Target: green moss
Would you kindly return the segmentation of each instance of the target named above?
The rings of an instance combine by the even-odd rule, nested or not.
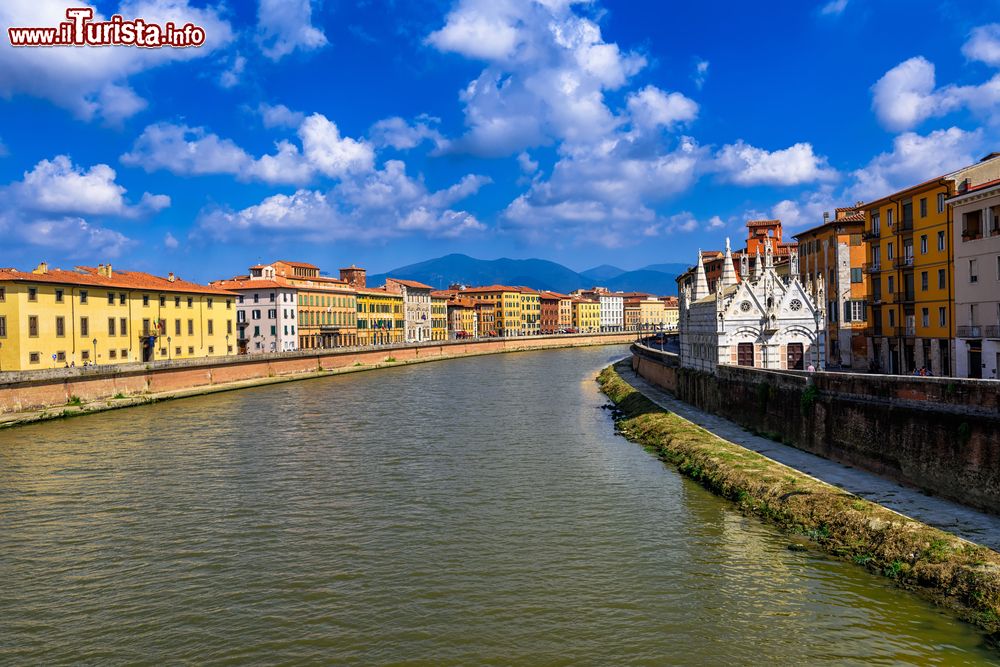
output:
[[[870,569],[955,610],[962,617],[992,632],[1000,631],[1000,554],[907,518],[782,465],[721,438],[656,405],[621,379],[612,366],[603,370],[597,381],[615,404],[616,425],[622,435],[643,446],[708,489],[734,502],[740,509],[791,533],[804,535],[831,554]],[[771,385],[758,385],[758,397],[771,398]]]
[[[68,399],[67,405],[76,406],[82,406],[82,400],[79,396],[73,395]]]
[[[818,391],[815,385],[809,384],[801,394],[800,399],[800,408],[803,415],[809,414],[816,402],[818,394]]]

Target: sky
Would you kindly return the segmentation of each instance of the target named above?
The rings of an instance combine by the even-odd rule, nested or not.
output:
[[[207,38],[199,48],[74,47],[14,48],[0,36],[0,265],[30,270],[42,259],[60,268],[101,263],[204,281],[243,273],[250,264],[278,259],[310,261],[331,272],[352,263],[376,273],[456,251],[484,259],[539,257],[580,270],[606,263],[632,270],[653,263],[692,262],[698,248],[721,248],[727,235],[740,248],[746,219],[781,218],[789,235],[822,222],[823,211],[874,198],[969,164],[1000,146],[1000,1],[840,0],[773,2],[674,2],[666,0],[354,0],[129,0],[91,4],[50,0],[4,0],[0,8],[2,26],[55,27],[69,6],[93,6],[96,16],[201,25]]]

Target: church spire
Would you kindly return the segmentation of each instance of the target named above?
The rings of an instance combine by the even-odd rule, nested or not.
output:
[[[726,241],[726,247],[721,279],[720,283],[722,289],[738,284],[730,245],[730,240],[727,236]]]
[[[696,301],[704,297],[709,295],[709,290],[703,262],[702,250],[698,249],[698,262],[696,272],[694,290],[691,300]]]
[[[754,269],[754,282],[760,279],[763,273],[763,266],[762,259],[760,253],[760,249],[759,244],[756,248],[756,255]]]

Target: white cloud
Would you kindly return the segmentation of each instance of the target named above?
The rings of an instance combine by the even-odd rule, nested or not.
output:
[[[300,189],[291,195],[279,194],[267,198],[259,204],[237,211],[221,209],[206,211],[199,217],[197,233],[217,240],[252,239],[275,234],[292,234],[312,242],[327,242],[346,238],[370,240],[417,234],[436,237],[450,237],[486,228],[470,212],[451,209],[455,203],[476,193],[490,179],[470,174],[451,187],[435,192],[429,191],[421,180],[407,177],[403,161],[389,160],[382,170],[349,176],[328,192]]]
[[[975,28],[971,32],[969,40],[962,46],[962,52],[968,59],[982,62],[995,67],[1000,67],[1000,23],[994,23]]]
[[[715,170],[720,173],[723,180],[740,185],[780,185],[785,186],[833,179],[837,178],[837,172],[828,166],[826,158],[815,154],[810,143],[796,143],[788,148],[772,152],[749,145],[740,140],[734,144],[724,145],[715,158]]]
[[[277,61],[296,50],[307,51],[318,49],[329,44],[323,32],[312,25],[312,11],[309,0],[259,0],[257,36],[258,43],[265,56],[272,60]]]
[[[865,200],[880,198],[900,189],[943,175],[963,166],[974,163],[982,142],[983,132],[979,129],[969,132],[956,127],[943,130],[936,130],[924,136],[909,131],[894,138],[892,151],[879,154],[864,167],[852,173],[854,181],[849,190],[852,199]]]
[[[414,148],[429,139],[439,150],[446,144],[445,140],[435,126],[441,121],[437,118],[422,113],[412,124],[399,117],[391,117],[378,121],[373,125],[370,133],[373,143],[380,147],[390,146],[398,150],[408,150]]]
[[[368,172],[374,168],[374,149],[366,142],[341,136],[335,123],[320,114],[312,114],[301,122],[298,129],[302,149],[286,140],[276,142],[276,153],[255,158],[233,142],[200,128],[163,123],[148,126],[136,140],[131,150],[120,157],[123,164],[141,167],[148,172],[164,169],[180,175],[231,174],[245,180],[258,180],[270,183],[303,184],[321,175],[338,179],[348,174]],[[287,116],[291,113],[277,112],[278,116]]]
[[[699,108],[697,103],[682,94],[675,92],[669,94],[654,86],[649,85],[639,91],[628,95],[627,104],[631,116],[634,123],[643,128],[652,128],[661,127],[672,128],[677,125],[692,121],[697,118]]]
[[[843,13],[847,6],[849,0],[830,0],[821,8],[820,13],[823,15],[831,15],[838,16]]]
[[[265,128],[283,127],[296,128],[301,125],[305,118],[305,114],[293,111],[283,104],[273,105],[262,103],[258,106],[258,110]]]
[[[844,204],[838,203],[832,186],[823,186],[817,191],[805,193],[797,199],[786,199],[779,202],[770,210],[770,218],[782,220],[784,227],[810,227],[822,224],[824,212],[833,212],[835,208]]]
[[[517,45],[519,33],[506,16],[482,12],[476,3],[467,2],[451,12],[446,18],[445,26],[429,35],[426,41],[440,50],[458,53],[473,58],[487,60],[499,60],[507,58]]]
[[[698,60],[695,65],[695,71],[692,78],[697,88],[701,90],[706,82],[709,72],[710,62],[706,60]]]
[[[220,74],[219,85],[227,89],[232,88],[239,84],[247,63],[247,59],[238,53],[233,57],[232,64]]]
[[[912,129],[928,118],[942,116],[962,108],[966,108],[991,123],[997,123],[1000,109],[1000,73],[980,85],[935,87],[935,66],[923,57],[917,56],[903,62],[888,71],[872,88],[873,96],[872,106],[882,125],[893,132]],[[981,44],[977,48],[983,57],[991,57],[987,47]]]
[[[169,196],[144,193],[138,204],[129,204],[124,197],[127,190],[116,182],[116,171],[106,164],[98,164],[87,169],[74,165],[67,155],[59,155],[50,160],[42,160],[18,182],[13,183],[0,191],[0,200],[18,210],[44,214],[101,215],[132,218],[161,210],[170,204]]]
[[[14,219],[8,212],[0,213],[0,230],[11,247],[22,247],[26,253],[29,249],[35,252],[39,249],[62,253],[69,257],[87,257],[114,258],[119,256],[127,249],[133,246],[135,242],[119,232],[90,223],[82,218],[69,216],[57,217],[44,217],[25,219]]]
[[[532,160],[530,155],[525,150],[517,156],[518,163],[521,170],[524,174],[529,175],[534,174],[539,169],[539,164],[536,160]]]
[[[179,247],[179,242],[175,236],[169,231],[164,236],[163,244],[165,248],[171,249],[175,249]]]
[[[86,120],[101,118],[110,123],[115,124],[141,110],[146,104],[128,84],[129,77],[165,64],[204,57],[229,44],[234,37],[230,25],[215,7],[191,7],[186,0],[125,0],[113,11],[127,18],[141,17],[151,22],[183,24],[189,22],[205,27],[207,37],[205,45],[199,48],[176,49],[170,48],[149,49],[126,47],[87,48],[86,57],[81,57],[81,49],[65,47],[41,48],[0,48],[0,96],[9,97],[22,94],[46,99],[73,112],[77,117]],[[65,19],[66,3],[61,0],[8,0],[0,4],[0,24],[7,26],[55,26]],[[108,18],[95,11],[95,20]]]

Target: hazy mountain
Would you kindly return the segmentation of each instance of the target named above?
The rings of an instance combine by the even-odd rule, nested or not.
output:
[[[437,289],[444,289],[455,283],[477,286],[496,284],[521,285],[564,293],[598,285],[617,291],[644,291],[659,295],[676,294],[676,267],[688,268],[683,265],[659,265],[673,268],[669,272],[645,269],[626,272],[606,264],[579,274],[555,262],[538,259],[516,260],[512,259],[480,260],[461,254],[451,254],[445,256],[398,268],[384,274],[368,275],[368,284],[372,286],[383,285],[387,276],[423,282]],[[610,276],[598,279],[599,275]]]
[[[617,267],[608,264],[604,264],[599,266],[580,272],[581,276],[599,283],[610,280],[627,272]]]
[[[653,264],[643,267],[639,271],[656,271],[675,275],[679,275],[685,272],[691,265],[684,263],[664,263],[660,264]]]

